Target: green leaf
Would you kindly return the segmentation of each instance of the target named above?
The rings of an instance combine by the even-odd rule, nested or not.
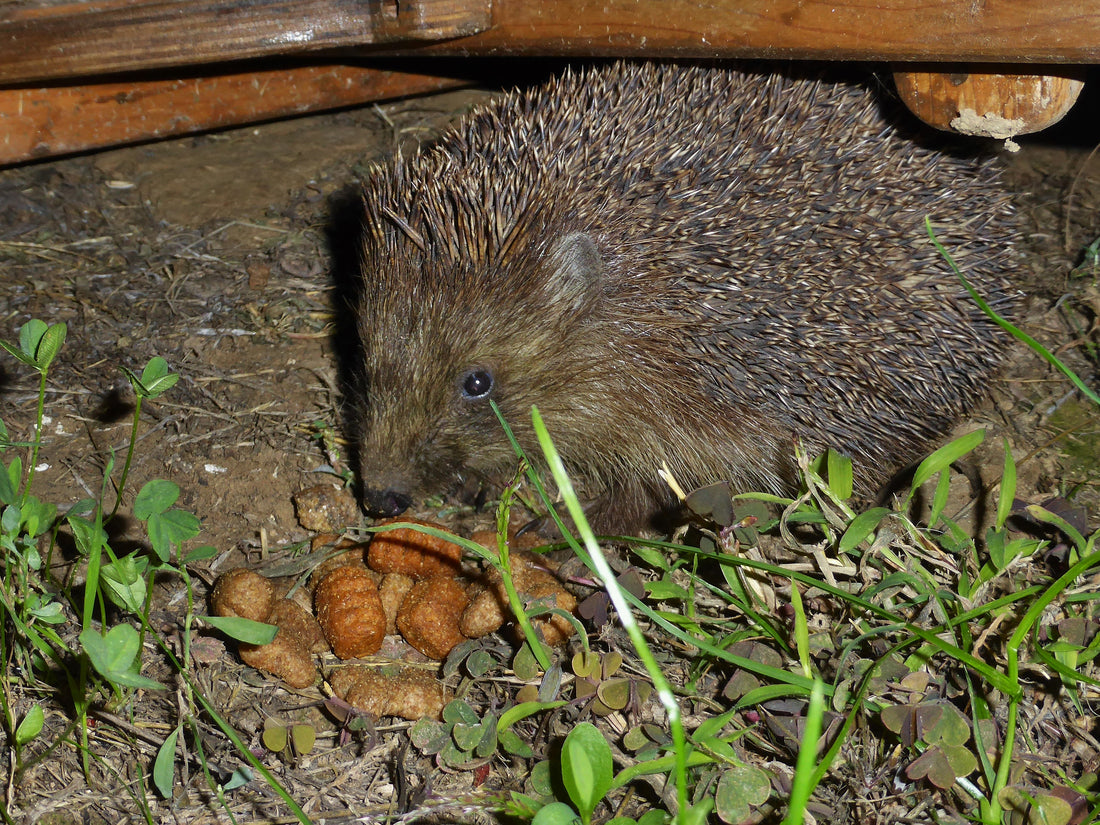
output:
[[[535,763],[528,776],[528,786],[531,791],[543,797],[552,798],[555,794],[555,779],[553,773],[553,768],[548,760],[542,759]]]
[[[270,751],[276,753],[281,753],[287,746],[289,742],[289,730],[285,725],[271,723],[265,726],[262,736],[262,742],[265,748]]]
[[[770,776],[762,770],[749,766],[735,766],[721,773],[715,794],[716,811],[723,822],[738,823],[748,820],[753,808],[764,804],[770,796],[771,790]]]
[[[305,755],[309,753],[313,750],[316,740],[316,730],[310,725],[302,723],[291,725],[290,732],[290,736],[294,751],[298,755]]]
[[[174,782],[174,768],[177,739],[181,728],[177,726],[166,738],[159,749],[155,758],[153,770],[153,780],[156,787],[161,796],[166,799],[172,799],[172,790]]]
[[[497,737],[500,745],[506,752],[525,759],[529,759],[534,757],[534,752],[530,745],[518,735],[511,728],[499,730]]]
[[[937,473],[949,467],[954,462],[980,445],[985,438],[985,429],[979,429],[958,438],[935,451],[919,464],[914,474],[910,494],[910,499],[917,488]]]
[[[906,767],[906,774],[910,779],[917,780],[924,778],[940,789],[949,788],[957,780],[957,775],[939,747],[929,749]]]
[[[52,526],[57,514],[57,509],[56,505],[42,501],[35,496],[27,496],[22,505],[22,521],[25,533],[32,538],[36,538],[44,533]]]
[[[460,699],[455,699],[448,703],[444,708],[442,715],[444,722],[457,724],[476,725],[480,724],[480,718],[468,703]]]
[[[940,745],[946,759],[951,768],[957,777],[967,776],[976,770],[978,766],[978,760],[970,749],[962,746]]]
[[[242,765],[235,770],[229,780],[223,785],[224,791],[230,791],[249,783],[253,778],[252,773],[248,766]]]
[[[20,526],[22,522],[22,508],[17,504],[13,503],[3,509],[2,513],[0,513],[0,530],[6,535],[13,537],[18,537],[20,530]]]
[[[1012,555],[1009,554],[1006,540],[1007,536],[1003,529],[991,527],[986,532],[986,547],[990,562],[995,571],[1002,571],[1012,559]]]
[[[105,531],[96,523],[81,516],[69,515],[67,520],[73,532],[74,539],[79,553],[86,558],[97,552],[106,544],[107,538]]]
[[[942,472],[937,482],[928,519],[929,525],[935,525],[939,523],[943,512],[947,504],[950,490],[950,474],[947,472]]]
[[[482,723],[482,737],[475,747],[475,754],[480,757],[487,758],[494,754],[498,745],[497,718],[491,713],[488,713]]]
[[[563,745],[561,756],[561,767],[563,783],[583,822],[588,824],[595,809],[611,787],[613,776],[613,762],[610,748],[602,733],[591,723],[580,723],[569,733]]]
[[[244,618],[236,617],[203,616],[203,621],[236,640],[247,644],[262,645],[271,642],[275,637],[277,630],[275,626]]]
[[[853,495],[853,466],[850,458],[829,448],[826,461],[828,486],[840,500],[848,500]]]
[[[112,603],[135,614],[142,613],[147,592],[144,574],[148,567],[147,559],[132,554],[102,566],[100,576],[101,586]]]
[[[138,656],[140,651],[141,641],[138,633],[131,625],[119,624],[103,635],[89,628],[81,632],[79,639],[93,666],[105,678],[112,684],[141,689],[164,689],[164,685],[140,675],[140,662]]]
[[[1005,459],[997,508],[997,513],[995,525],[998,530],[1002,528],[1011,513],[1017,487],[1017,481],[1016,466],[1007,437],[1004,441],[1004,449]]]
[[[180,375],[169,372],[167,362],[159,356],[154,356],[148,363],[142,373],[140,383],[146,397],[155,398],[172,388],[178,382]]]
[[[475,650],[466,660],[466,668],[470,675],[476,679],[482,677],[497,665],[496,661],[487,651],[481,650]]]
[[[847,553],[852,551],[870,535],[873,531],[877,529],[883,518],[891,513],[890,509],[883,507],[869,509],[852,520],[839,542],[838,547],[838,553]]]
[[[1031,794],[1018,787],[1008,786],[1001,790],[998,798],[1003,807],[1022,815],[1026,815],[1028,825],[1067,825],[1072,822],[1080,822],[1084,819],[1074,820],[1073,806],[1068,800],[1049,794]],[[1019,821],[1025,821],[1021,815]],[[1094,818],[1087,821],[1095,822]]]
[[[449,727],[431,719],[421,718],[409,730],[409,737],[411,742],[424,753],[433,755],[439,753],[450,740],[450,732]]]
[[[151,544],[162,564],[169,560],[172,547],[198,535],[201,527],[199,520],[194,514],[178,509],[172,509],[163,513],[152,513],[147,520],[147,530]]]
[[[48,601],[32,607],[30,605],[30,601],[29,597],[27,601],[29,615],[33,616],[38,621],[53,625],[61,624],[66,621],[61,602],[52,601]]]
[[[66,323],[61,322],[56,324],[49,326],[39,340],[34,357],[40,371],[46,371],[63,345],[67,331]]]
[[[32,358],[26,355],[16,346],[4,340],[0,339],[0,347],[24,364],[33,368],[36,366]]]
[[[32,319],[21,326],[19,338],[19,348],[24,362],[33,367],[38,368],[36,355],[39,345],[48,327],[46,323],[38,319]]]
[[[8,505],[16,503],[17,497],[18,478],[13,479],[10,473],[10,468],[0,463],[0,504]]]
[[[154,479],[144,485],[135,500],[134,505],[134,516],[142,521],[147,520],[154,514],[160,514],[166,512],[176,501],[180,494],[180,488],[172,482],[164,479]]]
[[[484,732],[480,724],[472,725],[461,723],[456,723],[453,728],[452,735],[455,743],[460,750],[467,753],[472,752],[481,740]]]
[[[576,812],[563,802],[555,802],[540,808],[531,821],[531,825],[572,825],[580,821],[577,816]]]
[[[666,577],[661,578],[663,579],[645,583],[646,592],[648,597],[656,601],[684,601],[690,598],[689,593],[684,587],[671,581]]]
[[[681,812],[677,820],[677,825],[706,825],[713,803],[712,799],[704,797],[692,805],[687,806],[685,810]]]
[[[970,725],[964,715],[954,706],[945,702],[937,704],[942,710],[942,715],[935,719],[933,723],[923,728],[921,732],[923,740],[930,745],[940,743],[950,746],[959,746],[968,741],[971,735]]]
[[[209,545],[205,545],[194,549],[187,553],[183,559],[183,564],[189,564],[197,561],[204,560],[216,557],[219,553],[217,548]]]
[[[40,705],[36,703],[30,709],[21,721],[15,732],[16,745],[20,747],[27,744],[38,736],[44,726],[44,714]]]
[[[522,681],[527,682],[532,681],[538,677],[540,669],[537,659],[527,642],[520,646],[513,659],[512,668],[517,678]]]

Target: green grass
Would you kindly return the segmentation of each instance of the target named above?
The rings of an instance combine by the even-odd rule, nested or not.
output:
[[[196,719],[202,712],[211,718],[303,823],[309,820],[197,688],[190,674],[195,603],[189,566],[210,558],[216,551],[210,547],[184,548],[200,534],[197,516],[174,506],[181,492],[173,482],[157,479],[147,482],[135,497],[131,515],[142,525],[146,549],[119,556],[112,547],[106,526],[118,514],[135,448],[142,402],[171,390],[178,378],[161,358],[152,358],[139,375],[123,367],[137,396],[125,462],[117,482],[113,479],[114,457],[108,455],[98,498],[79,501],[63,513],[34,494],[32,485],[42,436],[48,371],[63,347],[67,327],[33,320],[22,326],[18,342],[0,341],[0,347],[40,376],[33,437],[30,443],[14,443],[0,420],[0,549],[4,583],[0,589],[0,713],[12,760],[8,787],[17,786],[25,772],[66,744],[79,750],[85,776],[91,783],[92,763],[104,764],[90,742],[92,708],[131,709],[143,691],[164,691],[168,687],[142,674],[144,640],[150,636],[172,665],[182,686],[184,712],[163,742],[152,768],[152,784],[125,790],[147,823],[155,822],[147,795],[153,790],[171,799],[181,733],[186,729],[212,791],[221,799],[226,789],[214,781],[204,758]],[[181,578],[187,595],[179,656],[150,625],[153,578],[166,575]],[[19,701],[24,695],[49,695],[60,673],[71,701],[72,722],[52,741],[45,741],[43,703]],[[51,559],[62,531],[69,532],[86,573],[82,589],[50,579]],[[28,449],[28,462],[7,453],[17,449]],[[228,786],[248,781],[240,769]],[[0,805],[4,820],[11,823],[7,805]],[[118,766],[104,765],[106,772],[118,774]],[[106,502],[113,487],[114,501],[109,510]]]
[[[1096,534],[1084,535],[1063,512],[1021,500],[1013,454],[1005,443],[1001,478],[982,531],[952,512],[952,464],[982,446],[984,432],[969,433],[936,451],[917,467],[912,489],[883,506],[860,512],[852,505],[853,468],[842,455],[799,456],[803,485],[798,496],[731,495],[720,486],[692,496],[702,523],[681,542],[596,539],[536,409],[533,416],[543,455],[570,522],[558,522],[565,542],[586,566],[595,614],[606,611],[625,636],[573,618],[579,633],[572,656],[544,645],[529,618],[553,608],[526,600],[510,577],[507,529],[516,492],[525,484],[561,519],[531,461],[499,501],[495,553],[460,538],[467,551],[499,569],[525,641],[512,647],[471,640],[443,665],[443,674],[464,688],[439,719],[414,724],[408,735],[418,751],[457,773],[508,763],[521,784],[452,804],[482,806],[537,825],[605,823],[803,822],[808,814],[821,819],[840,798],[863,792],[866,805],[889,799],[893,810],[993,825],[1030,822],[1080,825],[1100,817],[1095,778],[1051,749],[1068,747],[1041,723],[1051,707],[1064,728],[1093,713],[1100,648],[1100,594],[1081,584],[1100,573]],[[233,792],[258,774],[299,822],[310,818],[195,683],[190,645],[198,633],[192,569],[214,551],[198,545],[199,519],[176,506],[180,491],[171,481],[151,480],[135,494],[129,514],[141,527],[145,548],[119,555],[106,528],[120,514],[144,401],[171,390],[176,378],[160,358],[128,376],[138,398],[126,456],[117,478],[109,455],[98,494],[61,512],[34,488],[49,369],[63,348],[66,327],[31,321],[5,350],[40,378],[33,438],[14,444],[0,421],[0,539],[4,576],[0,597],[0,714],[12,765],[8,787],[60,747],[76,747],[88,778],[102,761],[90,736],[92,710],[108,706],[125,716],[144,695],[167,687],[143,674],[145,640],[151,639],[177,680],[180,708],[142,782],[127,787],[136,812],[156,822],[156,799],[174,795],[184,746],[197,756],[211,793],[231,820]],[[176,649],[150,625],[153,577],[175,577],[187,595]],[[237,772],[223,786],[207,764],[195,718],[209,718],[241,756]],[[71,536],[87,574],[80,590],[49,579],[50,560],[62,531]],[[71,700],[68,726],[47,728],[45,711],[59,673]]]

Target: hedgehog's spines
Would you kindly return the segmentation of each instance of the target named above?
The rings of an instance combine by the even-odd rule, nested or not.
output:
[[[507,474],[511,455],[492,415],[455,397],[456,377],[474,364],[494,372],[494,397],[530,450],[528,410],[538,404],[572,469],[591,491],[614,487],[650,498],[618,504],[625,513],[660,503],[656,470],[666,461],[685,485],[721,479],[778,491],[792,479],[791,446],[798,437],[812,450],[834,445],[858,459],[864,480],[873,482],[923,448],[982,394],[1006,344],[1003,334],[975,306],[924,234],[926,215],[970,279],[993,306],[1010,311],[1015,221],[993,165],[913,143],[862,86],[717,69],[645,63],[621,63],[560,76],[542,88],[509,95],[475,111],[434,146],[368,178],[365,277],[359,316],[372,395],[361,407],[365,484],[387,478],[417,494],[455,486],[456,479]],[[582,283],[561,270],[569,238],[588,238],[580,271],[600,272],[584,301]]]

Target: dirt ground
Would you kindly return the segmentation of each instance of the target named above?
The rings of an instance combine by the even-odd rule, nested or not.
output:
[[[310,537],[296,520],[292,494],[347,470],[345,451],[324,449],[322,434],[341,434],[339,373],[334,351],[332,267],[351,186],[366,165],[430,137],[488,93],[467,91],[0,170],[0,336],[12,341],[28,318],[68,324],[68,339],[48,379],[45,433],[34,487],[60,507],[99,493],[108,456],[125,454],[134,399],[121,367],[138,371],[155,354],[182,376],[174,390],[145,406],[126,501],[150,478],[168,478],[182,489],[181,505],[201,517],[202,541],[220,551],[203,578],[244,561],[261,564]],[[1100,159],[1091,155],[1093,137],[1072,124],[1057,132],[1023,142],[1023,150],[1009,159],[1009,184],[1019,192],[1036,252],[1021,279],[1033,300],[1023,328],[1054,351],[1062,351],[1090,382],[1091,364],[1076,344],[1090,340],[1098,302],[1095,270],[1071,277],[1085,247],[1100,235]],[[1020,494],[1038,500],[1063,493],[1095,513],[1097,422],[1064,379],[1024,352],[978,417],[1007,435],[1023,455]],[[336,817],[386,803],[393,786],[373,784],[370,772],[402,752],[353,761],[331,741],[323,754],[296,762],[297,792],[308,813]],[[56,774],[36,768],[16,795],[18,815],[25,822],[132,821],[140,815],[125,795],[89,790],[70,755]],[[29,371],[5,355],[0,358],[0,415],[15,440],[30,438],[38,384]],[[117,756],[123,784],[133,780],[130,748],[139,748],[138,766],[149,763],[156,748],[141,737],[100,743],[107,763]],[[267,709],[318,714],[315,697],[263,685],[255,687]],[[234,708],[231,682],[244,672],[230,655],[215,649],[227,664],[210,672],[208,688]],[[156,820],[213,818],[194,797],[155,814]],[[247,815],[250,820],[275,816],[275,801],[260,794]],[[233,720],[254,735],[263,719],[242,705]],[[1096,107],[1087,102],[1074,123],[1090,119]],[[998,473],[999,459],[993,448],[988,476]],[[168,602],[161,607],[167,625],[176,608]],[[163,596],[179,599],[175,584]]]

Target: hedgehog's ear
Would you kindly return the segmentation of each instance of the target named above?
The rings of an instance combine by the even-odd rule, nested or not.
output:
[[[577,232],[563,236],[555,243],[548,254],[546,270],[549,276],[546,282],[547,288],[556,301],[571,303],[578,312],[590,307],[599,296],[603,270],[603,265],[596,243],[588,234]]]

